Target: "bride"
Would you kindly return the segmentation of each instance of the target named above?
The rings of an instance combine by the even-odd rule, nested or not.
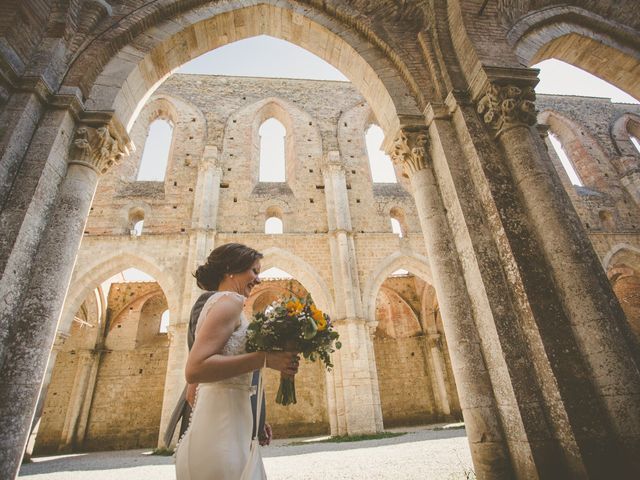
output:
[[[176,466],[177,480],[239,480],[243,478],[258,480],[266,478],[256,441],[252,441],[253,420],[250,401],[252,372],[265,366],[290,375],[296,375],[298,367],[298,356],[292,352],[245,352],[247,321],[242,312],[243,303],[254,285],[259,284],[260,262],[262,254],[251,248],[237,243],[229,243],[216,248],[210,254],[206,263],[198,268],[195,274],[198,286],[203,289],[216,292],[207,301],[203,307],[197,323],[195,341],[188,357],[185,372],[187,382],[199,384],[190,426],[178,445],[176,453]]]

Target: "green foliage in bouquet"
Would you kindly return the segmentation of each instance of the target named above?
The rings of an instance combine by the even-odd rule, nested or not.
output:
[[[247,351],[295,351],[301,353],[305,359],[312,361],[321,360],[329,371],[333,366],[330,355],[336,350],[340,348],[341,344],[338,340],[339,335],[332,327],[329,316],[317,309],[309,295],[303,299],[293,296],[275,301],[263,312],[257,313],[248,328],[247,337]],[[275,402],[284,405],[296,403],[294,377],[281,376],[280,386]]]

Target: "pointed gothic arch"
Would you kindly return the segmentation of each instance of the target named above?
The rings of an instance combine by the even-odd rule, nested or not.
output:
[[[362,291],[363,299],[363,310],[366,320],[370,322],[375,322],[376,297],[377,293],[385,279],[395,271],[399,269],[405,269],[414,274],[429,284],[433,284],[432,276],[427,257],[414,253],[407,253],[396,251],[378,263],[377,267],[373,271],[368,274],[366,282]]]
[[[616,22],[615,16],[605,17],[597,13],[575,6],[562,5],[549,7],[530,11],[513,22],[507,34],[507,39],[515,48],[516,55],[524,65],[531,65],[549,58],[555,58],[580,68],[608,82],[635,97],[640,99],[640,88],[634,74],[640,67],[640,42],[632,30]],[[604,57],[608,62],[601,62]]]
[[[640,141],[640,116],[632,113],[625,113],[617,118],[611,126],[611,136],[615,147],[618,154],[622,156],[640,157],[640,152],[636,146],[632,142],[631,137],[633,137]]]
[[[585,186],[598,190],[607,190],[613,180],[609,174],[604,168],[609,163],[601,145],[588,131],[584,126],[558,112],[550,110],[546,110],[538,114],[538,122],[549,126],[549,131],[555,135],[562,146],[568,158],[580,179]]]
[[[115,253],[111,257],[95,259],[95,261],[83,263],[82,269],[76,270],[69,289],[59,324],[58,330],[64,332],[68,331],[73,317],[80,307],[85,298],[100,284],[114,275],[129,268],[135,268],[152,276],[159,284],[166,297],[173,321],[179,317],[177,294],[179,288],[168,273],[163,269],[157,266],[157,261],[141,252],[135,253],[126,252],[124,253]]]
[[[277,247],[270,247],[262,252],[264,256],[262,260],[262,270],[266,270],[272,267],[281,268],[291,275],[303,285],[311,295],[318,308],[326,312],[331,316],[334,311],[332,296],[329,288],[325,281],[319,274],[317,270],[304,260],[291,252]]]
[[[229,10],[216,5],[209,9],[197,9],[178,13],[165,23],[157,21],[153,37],[139,35],[132,25],[132,40],[127,41],[127,48],[137,51],[137,56],[130,55],[118,38],[112,39],[114,53],[106,57],[97,53],[91,68],[74,64],[64,80],[70,86],[79,84],[86,97],[89,108],[96,110],[113,110],[117,118],[128,129],[137,116],[139,110],[153,90],[178,66],[206,52],[241,39],[266,34],[297,44],[331,64],[347,76],[362,93],[376,113],[376,117],[387,135],[394,135],[399,125],[398,114],[420,115],[417,101],[423,94],[399,57],[389,57],[383,53],[386,49],[375,48],[362,36],[345,35],[349,30],[343,28],[338,20],[318,11],[314,20],[291,10],[289,6],[276,6],[267,2],[242,8],[240,2]],[[91,45],[85,55],[89,56],[93,48],[100,52],[104,45]],[[368,37],[377,43],[382,42],[372,31]],[[190,48],[173,48],[178,44],[188,44]],[[387,72],[383,77],[375,72]]]

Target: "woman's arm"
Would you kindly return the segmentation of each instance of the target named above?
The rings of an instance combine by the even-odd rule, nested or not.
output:
[[[262,367],[266,359],[267,367],[277,370],[290,375],[297,373],[297,356],[291,352],[255,352],[229,356],[220,355],[229,338],[237,326],[237,319],[242,308],[242,302],[234,298],[225,297],[220,299],[210,307],[197,334],[192,348],[189,354],[185,370],[186,379],[188,383],[202,383],[219,381],[253,371]]]

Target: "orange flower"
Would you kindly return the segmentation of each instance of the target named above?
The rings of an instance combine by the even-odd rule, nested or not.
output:
[[[303,305],[298,301],[290,300],[286,303],[286,307],[290,315],[296,315],[303,311]]]
[[[320,310],[316,308],[314,304],[310,304],[310,309],[312,316],[312,317],[315,322],[317,326],[319,331],[321,331],[325,329],[327,325],[327,323],[324,317],[324,314]]]

